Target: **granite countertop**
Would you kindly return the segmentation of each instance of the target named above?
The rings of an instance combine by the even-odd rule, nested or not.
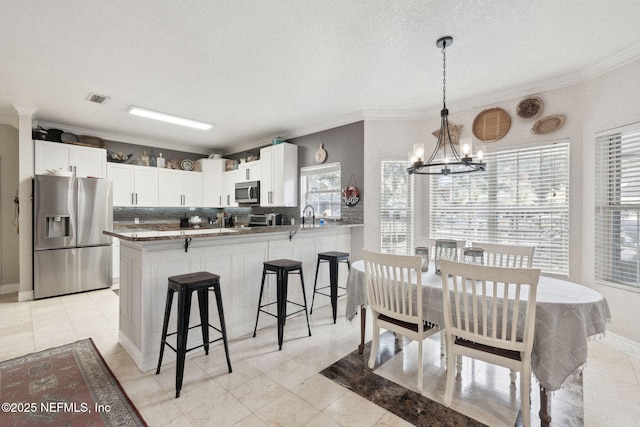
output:
[[[210,238],[226,236],[233,236],[285,232],[294,232],[327,229],[333,229],[362,226],[363,224],[339,224],[330,223],[322,225],[318,224],[313,225],[289,225],[257,227],[246,227],[222,228],[211,226],[207,224],[200,226],[200,228],[180,228],[179,224],[165,223],[158,224],[114,224],[114,229],[102,231],[104,234],[127,241],[146,241],[169,240],[192,238]]]

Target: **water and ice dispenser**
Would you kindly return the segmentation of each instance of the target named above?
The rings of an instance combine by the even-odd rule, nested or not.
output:
[[[45,238],[71,237],[70,216],[45,216]]]

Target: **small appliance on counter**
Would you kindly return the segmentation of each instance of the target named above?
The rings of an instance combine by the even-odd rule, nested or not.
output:
[[[271,226],[282,225],[282,215],[278,213],[271,213],[269,214],[254,214],[250,215],[249,220],[248,226],[250,227],[267,226]]]
[[[267,221],[268,225],[273,226],[277,226],[282,225],[282,215],[279,213],[268,213],[270,214],[266,214],[267,218]]]
[[[189,219],[187,216],[186,211],[184,215],[184,216],[180,218],[180,228],[188,228],[189,226]]]

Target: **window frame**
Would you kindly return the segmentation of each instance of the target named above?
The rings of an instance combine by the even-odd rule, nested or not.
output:
[[[415,202],[414,191],[414,175],[406,173],[407,159],[381,159],[380,164],[380,242],[380,251],[384,253],[402,255],[413,255],[414,247],[414,206]],[[393,167],[394,174],[391,183],[385,180],[385,166]]]
[[[594,224],[594,274],[595,282],[601,285],[613,287],[640,293],[640,174],[640,161],[633,160],[640,155],[640,122],[628,125],[597,133],[595,139]],[[636,254],[628,259],[628,251]]]
[[[304,213],[304,209],[307,205],[311,205],[314,209],[316,217],[334,220],[340,220],[342,216],[342,183],[341,162],[335,162],[333,163],[325,163],[320,165],[306,166],[300,168],[300,211],[301,217]],[[337,181],[337,187],[331,187],[322,189],[308,190],[309,176],[315,177],[315,179],[329,181],[333,180]],[[328,204],[334,208],[331,211],[332,215],[323,215],[325,211],[319,211],[321,203],[319,199],[321,194],[329,195],[332,201]],[[309,195],[318,195],[318,202],[308,201]],[[338,176],[322,178],[322,175],[327,175],[337,172]]]

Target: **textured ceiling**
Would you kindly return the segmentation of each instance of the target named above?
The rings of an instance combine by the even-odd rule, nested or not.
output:
[[[3,1],[0,18],[0,122],[17,123],[13,105],[35,109],[37,121],[123,136],[122,140],[138,141],[185,150],[230,152],[263,143],[278,135],[290,136],[321,129],[324,125],[350,122],[363,117],[438,116],[442,101],[442,55],[434,43],[442,35],[452,35],[455,43],[447,50],[447,105],[452,111],[485,105],[579,83],[640,56],[640,4],[637,0],[589,1],[562,0],[548,1],[329,0],[325,1],[249,0],[223,1],[105,0]],[[191,130],[128,115],[125,110],[133,104],[215,124],[210,131]],[[102,106],[86,101],[88,93],[104,94],[111,98]]]

